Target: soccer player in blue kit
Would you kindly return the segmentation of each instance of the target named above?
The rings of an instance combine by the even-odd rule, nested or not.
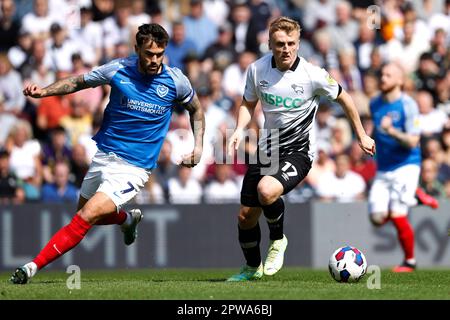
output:
[[[396,229],[401,246],[404,253],[404,260],[402,264],[394,268],[393,272],[410,272],[414,271],[416,264],[414,253],[414,231],[407,217],[410,207],[418,204],[415,195],[419,180],[421,159],[421,155],[419,143],[420,139],[420,132],[418,120],[419,112],[416,102],[401,90],[404,76],[402,68],[395,63],[389,63],[382,68],[381,82],[380,86],[381,94],[370,102],[370,108],[374,124],[374,138],[376,142],[378,151],[376,159],[377,165],[377,172],[369,193],[369,212],[371,222],[376,226],[384,225],[387,221],[392,221]]]
[[[164,54],[169,38],[167,32],[159,24],[145,24],[140,26],[136,35],[135,55],[126,58],[114,60],[83,75],[75,76],[60,80],[44,88],[40,88],[33,84],[26,86],[23,91],[24,95],[39,98],[55,95],[64,95],[88,88],[106,84],[111,86],[110,101],[105,109],[102,126],[93,138],[97,144],[98,150],[82,183],[77,211],[71,222],[59,230],[32,261],[15,270],[10,280],[13,284],[25,284],[41,269],[77,245],[94,225],[119,224],[124,235],[125,245],[133,243],[137,234],[136,229],[143,216],[137,208],[128,212],[120,209],[135,196],[147,181],[152,169],[156,167],[157,158],[169,127],[174,105],[183,105],[189,113],[195,142],[193,151],[180,159],[180,164],[189,167],[195,166],[201,158],[203,147],[203,137],[205,125],[203,112],[196,94],[186,76],[178,68],[171,68],[163,64]]]

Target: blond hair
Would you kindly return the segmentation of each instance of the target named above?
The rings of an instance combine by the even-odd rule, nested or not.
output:
[[[276,19],[270,23],[269,30],[269,34],[270,38],[276,31],[281,31],[279,30],[286,32],[286,34],[289,34],[294,31],[298,31],[298,32],[300,36],[301,28],[298,22],[288,17],[282,16]]]

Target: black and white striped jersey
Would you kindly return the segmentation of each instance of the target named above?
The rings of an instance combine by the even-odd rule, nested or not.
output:
[[[276,68],[275,61],[272,54],[268,54],[251,64],[248,69],[244,97],[245,101],[253,101],[260,100],[265,118],[264,129],[259,141],[259,149],[267,154],[273,153],[274,147],[280,155],[286,155],[296,152],[306,152],[311,160],[313,160],[315,151],[314,118],[319,104],[320,96],[324,96],[332,100],[336,99],[341,89],[337,82],[329,75],[327,71],[306,61],[305,59],[298,57],[293,65],[289,70],[282,72]]]

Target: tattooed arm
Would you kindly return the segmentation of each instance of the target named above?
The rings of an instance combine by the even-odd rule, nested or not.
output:
[[[190,117],[190,122],[191,126],[194,136],[194,149],[191,153],[184,156],[183,157],[181,165],[189,167],[195,166],[200,160],[202,154],[203,148],[203,139],[205,128],[205,120],[203,110],[201,105],[196,94],[195,94],[191,101],[187,104],[185,106],[189,113]]]
[[[83,74],[78,76],[75,76],[64,79],[59,80],[48,86],[44,88],[40,88],[34,84],[29,84],[24,88],[23,93],[26,96],[30,96],[34,98],[40,98],[48,96],[63,95],[73,93],[80,90],[85,89],[89,87],[84,80]]]

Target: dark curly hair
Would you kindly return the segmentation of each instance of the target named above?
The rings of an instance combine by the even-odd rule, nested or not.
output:
[[[139,48],[142,44],[149,41],[153,41],[159,46],[166,46],[169,40],[169,36],[167,32],[161,25],[153,23],[148,24],[144,24],[139,27],[136,36],[136,43]]]

